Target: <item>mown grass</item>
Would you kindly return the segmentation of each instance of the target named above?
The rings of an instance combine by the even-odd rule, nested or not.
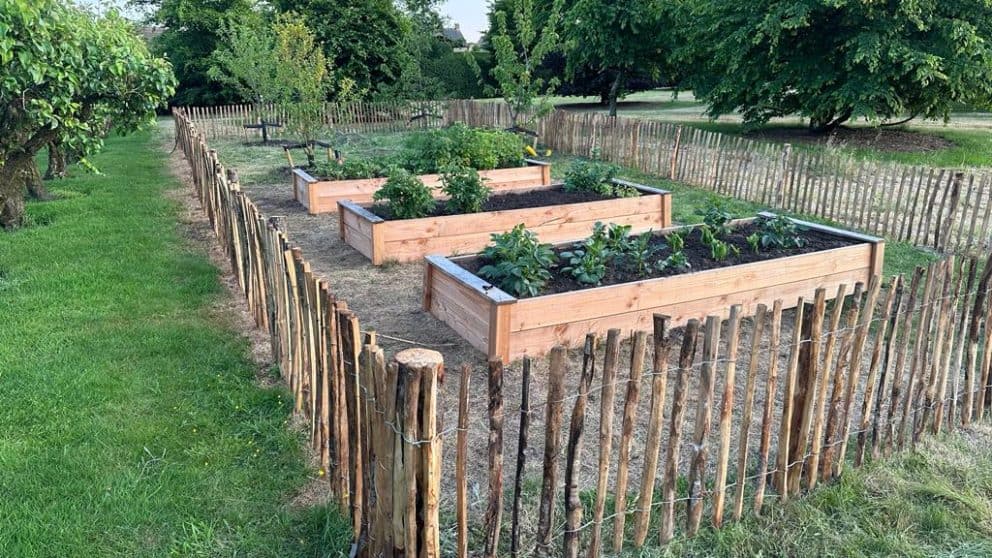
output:
[[[165,156],[154,133],[147,132],[108,140],[106,153],[94,158],[104,177],[73,171],[73,177],[51,185],[56,201],[28,204],[32,227],[0,236],[0,544],[1,556],[335,556],[345,551],[347,529],[330,508],[297,508],[290,500],[317,475],[308,467],[299,436],[286,427],[290,416],[285,390],[260,388],[244,340],[217,307],[229,296],[207,258],[187,243],[177,225],[178,204],[164,197],[168,190],[181,187],[166,169]]]

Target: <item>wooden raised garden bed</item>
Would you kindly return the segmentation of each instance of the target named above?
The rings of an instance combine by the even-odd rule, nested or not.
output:
[[[465,268],[476,256],[456,257],[429,256],[426,260],[423,308],[455,330],[472,345],[492,358],[500,357],[506,363],[524,356],[540,356],[558,344],[577,346],[589,332],[603,332],[610,328],[650,330],[653,314],[669,315],[675,325],[685,324],[689,319],[725,312],[730,306],[740,304],[749,313],[759,304],[770,305],[781,298],[787,308],[795,306],[799,297],[812,297],[819,287],[835,291],[841,284],[868,283],[871,278],[883,272],[884,241],[878,238],[802,221],[793,221],[812,231],[851,241],[849,245],[838,248],[637,281],[520,299],[506,293]]]
[[[318,180],[302,169],[293,169],[293,187],[294,199],[306,207],[310,214],[336,213],[338,202],[348,200],[358,204],[373,202],[372,196],[386,182],[386,178],[325,181]],[[551,167],[549,163],[533,160],[527,160],[527,166],[512,168],[479,171],[479,175],[485,179],[485,183],[495,194],[516,191],[526,191],[534,188],[551,184]],[[440,198],[441,174],[430,174],[418,176],[428,186],[434,188]]]
[[[502,233],[520,224],[537,234],[542,242],[557,243],[584,237],[590,233],[597,222],[631,225],[634,234],[671,227],[671,194],[666,191],[614,179],[614,183],[632,187],[641,192],[639,197],[609,199],[469,214],[449,215],[403,220],[387,220],[372,213],[369,207],[346,200],[339,202],[339,232],[342,239],[377,265],[389,262],[400,263],[418,261],[428,254],[476,254],[489,243],[493,234]],[[551,185],[527,190],[558,189],[562,185]],[[505,194],[509,192],[494,190],[494,194]]]

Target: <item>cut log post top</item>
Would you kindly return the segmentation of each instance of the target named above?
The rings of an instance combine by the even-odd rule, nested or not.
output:
[[[404,370],[435,371],[443,376],[443,357],[441,353],[433,350],[418,348],[412,348],[401,351],[394,356],[396,363]]]

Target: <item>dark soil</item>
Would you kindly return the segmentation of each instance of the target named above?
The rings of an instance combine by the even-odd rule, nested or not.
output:
[[[579,283],[569,275],[563,273],[557,269],[552,271],[553,276],[540,295],[546,295],[638,281],[647,279],[677,275],[774,259],[833,249],[858,244],[857,240],[840,237],[814,230],[805,231],[802,236],[807,242],[802,248],[792,249],[765,249],[755,254],[748,245],[746,238],[761,228],[759,224],[747,224],[739,227],[723,240],[741,250],[739,255],[730,255],[725,261],[716,261],[712,259],[710,249],[701,242],[699,233],[694,232],[686,237],[684,253],[691,267],[687,270],[672,268],[668,268],[661,271],[655,270],[646,275],[639,275],[627,266],[619,265],[608,268],[607,273],[600,285],[588,285]],[[671,254],[664,235],[656,234],[651,245],[660,248],[653,261],[664,259]],[[482,256],[458,262],[461,266],[474,274],[478,274],[479,269],[489,263]],[[554,250],[559,254],[570,249],[568,246]]]
[[[560,205],[606,200],[614,198],[589,192],[565,192],[561,186],[550,189],[537,190],[521,193],[509,193],[494,195],[490,197],[483,207],[483,212],[499,211]],[[455,211],[443,200],[439,200],[434,210],[428,217],[434,217],[460,214]],[[398,220],[393,217],[387,204],[374,204],[368,209],[374,214],[386,220]]]
[[[937,135],[896,129],[876,128],[839,128],[828,134],[814,133],[807,128],[793,127],[770,127],[745,134],[750,138],[780,142],[800,143],[814,145],[827,145],[839,147],[864,148],[890,152],[929,152],[952,148],[955,144],[951,141]]]

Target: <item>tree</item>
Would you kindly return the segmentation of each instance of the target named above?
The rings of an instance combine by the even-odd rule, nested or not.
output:
[[[394,4],[392,0],[274,0],[273,4],[279,11],[296,13],[311,26],[318,42],[322,44],[325,54],[340,76],[350,78],[355,84],[357,92],[375,92],[398,81],[412,60],[411,54],[406,51],[406,38],[411,29],[409,21]]]
[[[577,0],[565,16],[565,42],[566,74],[571,82],[578,76],[594,73],[604,76],[609,83],[607,95],[610,116],[616,116],[617,101],[629,79],[636,74],[647,75],[654,79],[659,78],[667,60],[666,39],[671,36],[668,25],[663,25],[664,6],[662,0]]]
[[[879,2],[856,0],[761,0],[745,3],[729,0],[694,1],[685,15],[691,29],[682,58],[693,66],[691,84],[697,96],[705,100],[713,117],[739,110],[748,126],[762,125],[775,116],[799,115],[808,119],[812,130],[828,131],[852,119],[862,118],[879,125],[908,117],[947,118],[952,105],[959,102],[988,107],[992,92],[992,5],[983,0],[910,0]]]
[[[320,44],[307,26],[291,14],[281,14],[274,25],[275,49],[277,64],[276,78],[284,88],[280,101],[284,102],[287,115],[287,130],[300,139],[310,166],[316,165],[315,149],[319,134],[324,128],[324,104],[327,99],[333,97],[340,101],[349,99],[354,89],[354,83],[348,78],[338,79]]]
[[[563,0],[556,0],[552,3],[545,27],[535,28],[534,7],[533,0],[512,0],[507,3],[507,11],[496,11],[495,16],[497,33],[490,37],[495,63],[491,73],[498,84],[498,91],[508,105],[513,129],[519,129],[521,116],[528,119],[525,123],[550,112],[551,106],[548,97],[559,83],[556,78],[546,79],[538,75],[538,69],[547,55],[558,47],[558,28]],[[511,35],[509,24],[512,20],[513,31]]]
[[[279,78],[279,63],[276,46],[276,38],[271,25],[260,17],[254,16],[226,22],[222,32],[222,40],[212,55],[213,64],[208,71],[210,78],[234,89],[241,98],[252,102],[279,101],[285,96],[285,89]]]
[[[21,226],[24,216],[24,190],[37,184],[38,171],[34,158],[45,145],[53,144],[84,156],[100,148],[109,123],[120,132],[130,131],[153,118],[156,109],[173,93],[175,81],[169,63],[153,56],[128,23],[113,13],[103,16],[94,16],[57,0],[0,0],[0,62],[4,69],[0,82],[0,226],[7,228]]]
[[[150,21],[164,27],[163,33],[151,41],[152,50],[156,54],[167,57],[172,64],[179,83],[172,104],[179,105],[209,105],[226,104],[240,100],[237,91],[223,83],[210,79],[208,72],[213,62],[211,56],[221,41],[226,22],[250,16],[254,8],[255,0],[131,0],[139,7],[152,10]]]

